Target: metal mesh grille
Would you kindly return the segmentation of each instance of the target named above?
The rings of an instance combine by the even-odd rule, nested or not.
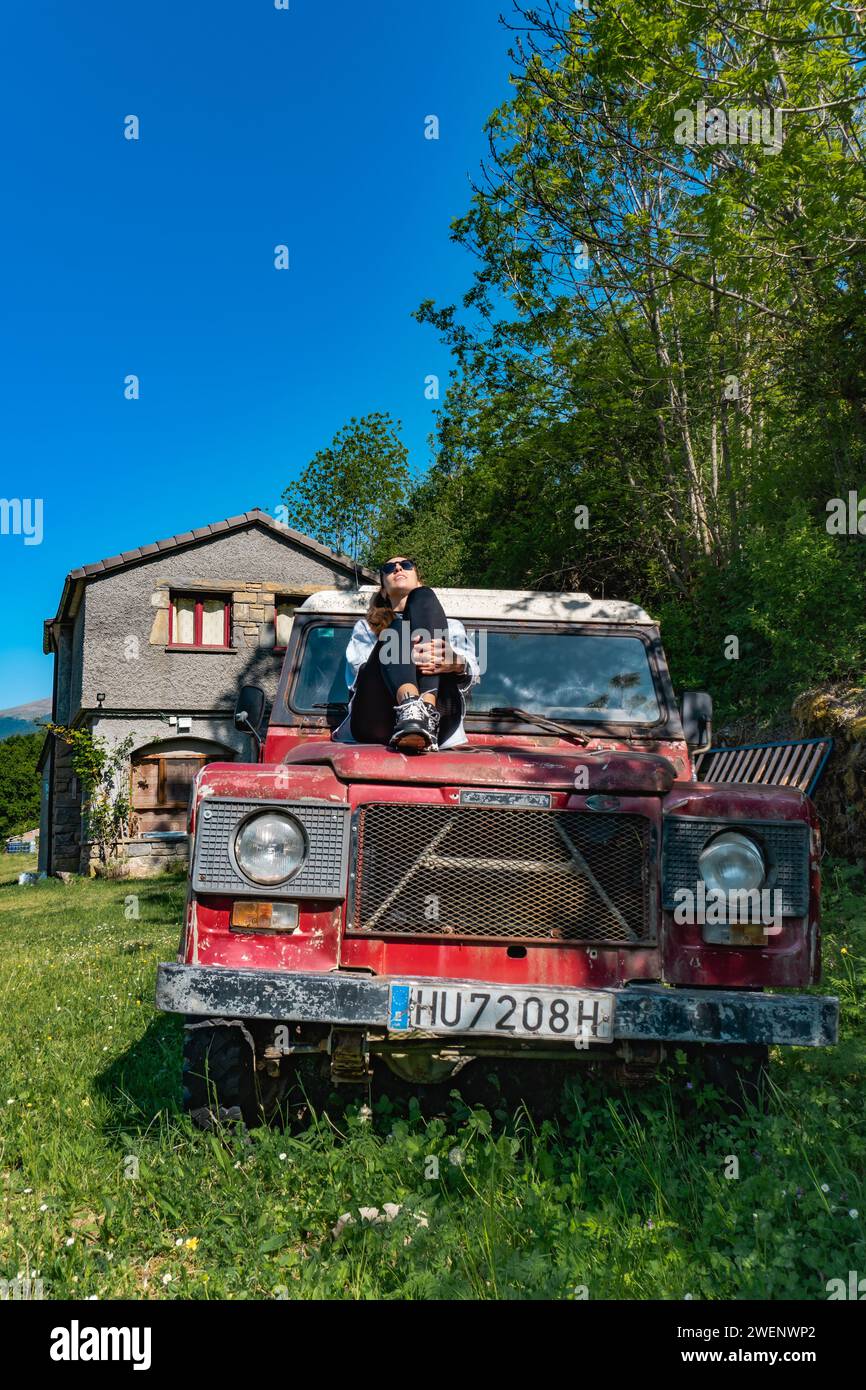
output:
[[[809,828],[804,822],[764,822],[670,817],[665,819],[663,866],[663,906],[669,910],[675,908],[675,891],[685,888],[694,891],[700,876],[699,855],[707,842],[715,833],[740,830],[755,837],[763,850],[772,878],[772,887],[782,893],[782,915],[803,916],[808,912],[809,888]]]
[[[651,825],[641,816],[562,811],[373,803],[361,809],[358,828],[356,888],[350,930],[354,933],[456,939],[645,943],[655,939],[649,905],[648,866]]]
[[[230,892],[271,898],[285,896],[295,898],[342,897],[345,889],[348,848],[348,808],[324,805],[315,806],[299,803],[210,798],[199,811],[192,872],[192,890],[202,893]],[[309,856],[302,869],[282,887],[276,888],[257,885],[238,873],[232,860],[230,845],[238,824],[251,812],[273,810],[287,810],[303,825],[309,844]]]

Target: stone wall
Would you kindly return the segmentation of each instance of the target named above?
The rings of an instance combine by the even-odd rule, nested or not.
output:
[[[81,797],[77,779],[72,768],[72,751],[68,745],[55,738],[54,754],[53,843],[51,861],[52,871],[78,872],[81,858]]]
[[[117,855],[109,866],[109,876],[126,879],[152,877],[169,868],[179,867],[186,868],[188,861],[188,836],[176,840],[154,841],[134,839],[119,847]],[[82,847],[81,862],[76,868],[82,875],[101,876],[104,871],[96,845],[85,843]]]
[[[866,689],[859,687],[831,687],[806,692],[795,701],[792,713],[798,737],[833,737],[834,746],[814,798],[821,819],[826,846],[830,853],[854,859],[866,858]]]

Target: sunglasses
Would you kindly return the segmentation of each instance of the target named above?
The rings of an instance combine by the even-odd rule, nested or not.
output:
[[[414,562],[408,559],[403,561],[396,561],[388,562],[381,567],[381,573],[385,576],[389,576],[393,574],[398,567],[402,570],[406,572],[414,571],[416,567]]]

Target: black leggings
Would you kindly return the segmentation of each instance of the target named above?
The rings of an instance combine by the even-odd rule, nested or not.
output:
[[[359,671],[351,711],[351,734],[357,742],[388,743],[394,730],[394,707],[398,690],[406,684],[414,685],[421,694],[438,693],[441,676],[421,673],[411,660],[412,641],[416,635],[426,642],[439,637],[447,641],[448,631],[447,619],[439,599],[431,588],[422,586],[410,592],[402,614],[397,614],[388,629],[384,631],[367,661]]]

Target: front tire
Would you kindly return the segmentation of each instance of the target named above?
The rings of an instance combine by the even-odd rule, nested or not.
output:
[[[721,1092],[731,1109],[741,1112],[754,1108],[765,1114],[769,1100],[769,1050],[767,1046],[729,1045],[722,1047],[707,1046],[700,1051],[700,1063],[706,1080]]]
[[[247,1027],[236,1021],[196,1021],[186,1023],[183,1052],[183,1106],[198,1128],[211,1129],[222,1123],[241,1120],[249,1127],[268,1118],[277,1108],[285,1090],[285,1081],[281,1076],[273,1078],[256,1070],[253,1038]]]

